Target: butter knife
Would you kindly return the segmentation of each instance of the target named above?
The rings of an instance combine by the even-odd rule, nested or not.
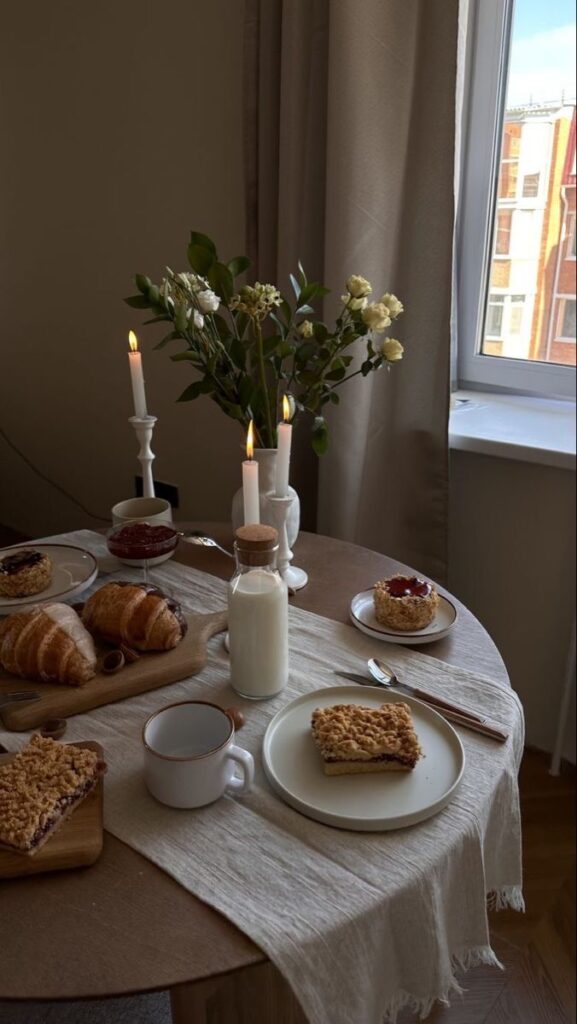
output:
[[[485,735],[499,742],[506,742],[509,736],[507,732],[487,723],[485,719],[476,719],[463,710],[463,713],[448,709],[429,702],[420,697],[420,701],[430,707],[447,720],[467,728],[472,731]],[[341,678],[345,678],[362,685],[381,686],[386,689],[391,689],[403,696],[402,692],[391,686],[380,683],[372,677],[354,673],[335,670],[335,674]]]

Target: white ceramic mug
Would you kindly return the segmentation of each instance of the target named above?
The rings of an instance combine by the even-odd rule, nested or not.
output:
[[[225,793],[244,794],[250,790],[254,777],[254,762],[251,754],[234,743],[235,733],[233,721],[226,712],[212,703],[201,701],[186,701],[160,709],[148,719],[143,729],[145,783],[150,793],[161,803],[178,808],[197,808],[216,801]],[[236,765],[241,769],[242,779],[235,775]]]
[[[163,522],[172,523],[172,508],[169,502],[164,499],[153,497],[138,497],[119,502],[112,507],[111,513],[113,525],[120,525],[128,521],[141,520],[152,523],[158,523]]]

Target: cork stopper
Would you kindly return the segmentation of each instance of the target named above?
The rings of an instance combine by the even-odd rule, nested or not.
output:
[[[238,528],[235,532],[235,546],[240,560],[244,565],[259,566],[270,564],[273,560],[273,553],[278,545],[278,533],[276,529],[264,524],[250,524]]]

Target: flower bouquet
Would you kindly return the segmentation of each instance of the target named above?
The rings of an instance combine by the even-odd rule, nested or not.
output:
[[[308,281],[300,261],[297,274],[289,276],[294,298],[284,297],[275,285],[257,283],[237,287],[234,282],[250,268],[249,258],[242,256],[221,263],[214,243],[207,235],[192,231],[187,253],[191,270],[176,273],[169,268],[158,286],[146,275],[136,274],[137,294],[124,300],[133,308],[151,310],[152,316],[146,323],[170,323],[170,331],[155,347],[161,348],[173,341],[185,341],[185,348],[171,355],[172,361],[187,363],[196,374],[196,379],[185,388],[178,401],[190,401],[206,394],[245,429],[253,420],[256,440],[261,448],[275,448],[277,411],[283,394],[288,396],[291,421],[306,413],[312,418],[312,445],[318,455],[326,452],[328,444],[328,429],[322,410],[329,403],[337,405],[341,386],[356,375],[367,375],[402,359],[404,346],[397,340],[383,334],[403,311],[403,305],[393,294],[386,293],[376,302],[369,301],[373,286],[363,277],[352,274],[341,297],[342,306],[332,327],[316,317],[313,304],[330,292],[321,283]],[[362,353],[356,343],[364,342]]]

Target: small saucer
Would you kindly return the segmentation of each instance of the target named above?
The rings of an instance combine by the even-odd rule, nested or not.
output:
[[[352,624],[361,631],[382,641],[403,645],[417,645],[430,643],[446,637],[457,621],[458,615],[456,606],[446,597],[439,595],[440,600],[434,620],[425,628],[415,631],[399,631],[383,625],[377,621],[374,610],[373,588],[356,594],[352,600],[350,608],[350,616]]]

